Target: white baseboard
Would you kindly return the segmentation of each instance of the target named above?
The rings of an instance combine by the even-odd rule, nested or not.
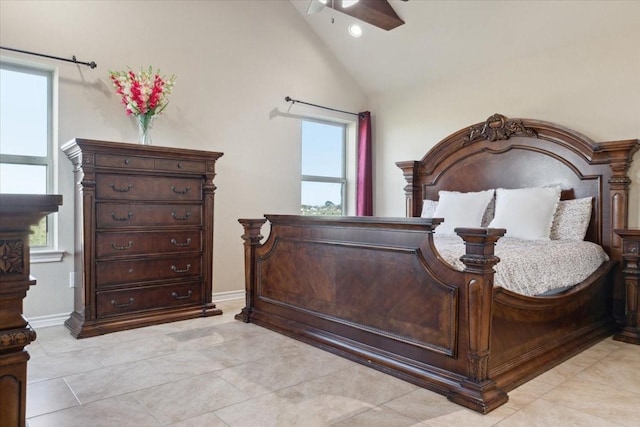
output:
[[[28,319],[29,323],[33,329],[35,329],[53,326],[58,326],[63,325],[65,321],[70,317],[70,313],[60,313],[58,314],[50,315],[34,317]]]
[[[70,317],[70,313],[60,313],[57,314],[33,317],[28,319],[29,323],[33,329],[43,328],[46,327],[63,325],[65,321]],[[213,302],[215,303],[236,300],[245,298],[245,290],[241,291],[233,291],[217,293],[213,293]]]
[[[246,294],[244,290],[240,291],[232,291],[216,293],[213,294],[213,302],[215,303],[234,300],[241,299],[245,299],[245,294]]]

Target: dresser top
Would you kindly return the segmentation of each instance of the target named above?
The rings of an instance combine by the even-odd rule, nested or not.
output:
[[[37,224],[41,218],[48,214],[58,211],[58,207],[62,204],[62,195],[45,195],[23,194],[0,194],[0,230],[17,230]]]
[[[62,195],[47,195],[25,194],[0,194],[0,212],[4,213],[37,212],[48,213],[57,211],[59,205],[62,205]]]
[[[201,160],[214,161],[221,157],[223,153],[219,152],[168,147],[117,142],[85,139],[76,138],[64,144],[60,149],[71,159],[78,156],[83,152],[145,156],[151,157],[180,158],[194,160]]]

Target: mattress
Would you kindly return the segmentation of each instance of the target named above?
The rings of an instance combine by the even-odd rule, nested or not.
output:
[[[494,284],[522,295],[531,296],[543,294],[548,295],[559,292],[583,281],[605,262],[610,259],[601,246],[587,241],[561,240],[525,240],[503,237],[496,244],[495,255],[499,257],[500,261],[495,268]],[[442,258],[456,269],[462,271],[465,267],[460,258],[465,252],[463,239],[456,235],[439,235],[435,234],[434,239],[436,247]]]

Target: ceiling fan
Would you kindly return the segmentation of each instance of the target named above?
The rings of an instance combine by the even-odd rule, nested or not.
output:
[[[307,10],[307,14],[319,13],[324,7],[328,7],[357,19],[368,23],[377,27],[388,31],[404,24],[404,22],[395,12],[387,0],[310,0]]]

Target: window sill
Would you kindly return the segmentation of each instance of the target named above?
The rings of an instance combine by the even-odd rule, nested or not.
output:
[[[35,250],[31,251],[30,256],[30,263],[34,264],[39,263],[61,262],[64,256],[65,252],[64,250],[43,249],[45,250]]]

